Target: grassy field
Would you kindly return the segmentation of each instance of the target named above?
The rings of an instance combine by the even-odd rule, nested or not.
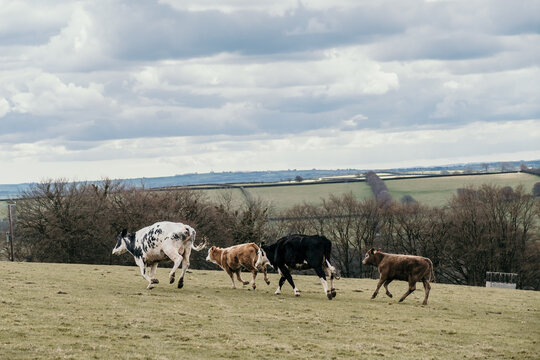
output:
[[[433,206],[441,206],[447,203],[453,195],[457,193],[457,189],[472,186],[478,187],[483,184],[489,184],[499,186],[510,186],[514,188],[522,184],[527,192],[531,193],[535,183],[540,181],[540,177],[525,173],[506,173],[498,174],[422,178],[391,180],[386,180],[385,182],[393,198],[398,201],[406,194],[410,194],[413,198],[422,203]],[[257,198],[271,204],[277,210],[284,210],[294,205],[304,203],[319,204],[323,198],[327,198],[331,195],[340,195],[351,191],[357,199],[364,199],[373,196],[368,184],[364,182],[356,182],[354,183],[339,183],[308,185],[265,187],[246,187],[245,191],[253,198]],[[212,200],[219,200],[225,195],[231,198],[234,206],[241,206],[245,201],[245,196],[240,189],[230,189],[201,190]]]
[[[465,359],[536,359],[540,350],[540,292],[479,288],[434,284],[428,306],[420,306],[423,295],[421,287],[401,304],[395,299],[405,291],[406,283],[396,282],[389,286],[395,297],[391,300],[381,293],[376,300],[369,300],[377,281],[366,279],[342,279],[336,282],[338,294],[332,302],[326,299],[316,277],[295,275],[295,280],[303,295],[296,299],[287,283],[281,296],[273,295],[277,280],[277,274],[269,274],[272,284],[268,286],[258,278],[258,290],[252,291],[248,287],[232,290],[226,273],[219,271],[192,271],[186,275],[185,287],[181,290],[167,283],[167,269],[159,268],[157,276],[162,282],[152,291],[145,290],[146,284],[135,267],[0,262],[0,270],[3,275],[1,285],[0,357],[7,359],[258,359]]]
[[[463,176],[408,179],[394,180],[385,181],[386,186],[394,199],[399,201],[403,195],[410,194],[413,198],[419,202],[434,206],[440,206],[445,204],[453,195],[457,193],[457,189],[469,186],[473,186],[477,187],[483,184],[487,184],[499,186],[510,186],[514,188],[519,185],[523,185],[526,192],[530,194],[535,183],[540,181],[540,177],[535,175],[524,173],[505,173],[500,174],[478,175]]]
[[[271,205],[274,209],[279,211],[292,207],[293,205],[306,203],[315,204],[320,204],[323,198],[327,198],[332,194],[338,196],[342,194],[352,192],[357,199],[363,199],[372,196],[371,190],[368,184],[363,182],[355,182],[353,183],[319,184],[309,185],[289,185],[270,187],[246,187],[245,190],[252,199],[259,199]],[[201,190],[212,200],[219,200],[224,196],[230,196],[236,206],[245,202],[245,196],[240,189],[214,189],[212,190]]]

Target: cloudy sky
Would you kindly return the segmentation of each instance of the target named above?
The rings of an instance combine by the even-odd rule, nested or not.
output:
[[[475,161],[539,160],[540,154],[540,1],[451,1],[271,0],[176,0],[44,1],[0,0],[0,183],[17,183],[56,178],[75,180],[164,176],[194,172],[295,169],[376,168],[435,165]]]

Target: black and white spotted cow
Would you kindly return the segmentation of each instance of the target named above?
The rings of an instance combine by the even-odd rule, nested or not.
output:
[[[334,286],[334,278],[337,278],[336,274],[336,270],[329,262],[331,254],[331,241],[323,236],[315,235],[311,236],[307,235],[290,235],[279,239],[276,243],[269,245],[262,244],[260,248],[261,253],[256,266],[266,266],[268,263],[278,270],[281,276],[278,287],[275,294],[281,294],[281,288],[286,279],[292,287],[294,291],[295,296],[299,296],[300,292],[296,287],[291,276],[290,271],[294,269],[303,270],[313,268],[320,279],[325,293],[330,301],[337,295]],[[330,287],[329,289],[325,274],[330,277]]]
[[[175,272],[182,264],[182,270],[180,278],[178,282],[178,288],[182,288],[184,275],[189,265],[189,260],[191,249],[198,251],[205,247],[206,243],[194,247],[194,242],[196,238],[196,231],[191,227],[182,223],[168,222],[158,222],[150,226],[141,229],[134,233],[128,233],[126,228],[118,235],[116,245],[112,252],[116,256],[128,252],[132,254],[136,263],[140,268],[142,276],[149,282],[147,289],[151,289],[159,282],[155,277],[155,273],[159,262],[169,258],[175,263],[169,274],[169,278],[171,285],[175,280]],[[147,267],[150,267],[150,271],[147,271]]]

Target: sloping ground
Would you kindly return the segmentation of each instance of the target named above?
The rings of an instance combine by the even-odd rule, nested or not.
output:
[[[390,193],[394,199],[399,201],[404,195],[409,194],[417,201],[423,203],[434,206],[441,206],[448,202],[453,195],[456,194],[458,189],[468,186],[473,186],[477,187],[483,184],[489,184],[503,187],[508,186],[515,188],[519,185],[523,185],[526,192],[531,193],[535,183],[540,181],[540,176],[520,172],[518,173],[507,173],[483,175],[457,176],[436,177],[411,179],[385,180],[385,183]]]
[[[145,290],[146,284],[135,267],[0,262],[1,280],[0,335],[1,359],[231,359],[465,359],[537,359],[540,343],[540,292],[433,284],[429,304],[421,307],[423,291],[421,286],[401,304],[395,299],[405,291],[406,283],[396,281],[389,286],[395,298],[389,299],[382,293],[374,300],[369,300],[377,281],[365,279],[340,279],[336,284],[338,295],[331,302],[324,296],[320,282],[316,277],[295,275],[297,285],[302,291],[302,297],[293,297],[291,288],[286,284],[280,296],[273,295],[278,277],[270,273],[272,284],[268,287],[260,278],[255,292],[246,288],[230,289],[229,277],[222,271],[192,271],[186,275],[185,287],[180,290],[167,282],[167,269],[159,268],[157,276],[161,283],[152,291]]]

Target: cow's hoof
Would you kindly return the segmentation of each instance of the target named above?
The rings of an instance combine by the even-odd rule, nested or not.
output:
[[[178,289],[181,289],[183,287],[184,283],[184,282],[183,278],[181,278],[178,283]]]
[[[327,295],[328,299],[331,300],[333,299],[332,293],[329,291],[328,290]]]
[[[159,280],[157,279],[153,279],[150,281],[154,284],[159,284]]]
[[[390,293],[387,293],[387,296],[391,298],[394,296]]]
[[[257,289],[256,288],[256,286],[254,283],[252,286],[253,290]]]
[[[243,281],[243,285],[247,285],[250,283],[247,281]]]
[[[281,295],[281,292],[276,291],[274,294],[277,295]]]
[[[153,284],[149,284],[147,287],[147,290],[152,290],[154,288]]]
[[[171,285],[172,284],[173,284],[175,280],[175,276],[170,276],[169,280]]]
[[[333,290],[332,288],[331,293],[331,294],[333,298],[336,297],[337,294],[334,288]]]
[[[422,304],[423,305],[427,305],[427,301],[423,301]]]
[[[269,285],[270,285],[270,281],[269,280],[265,280],[266,284]]]

